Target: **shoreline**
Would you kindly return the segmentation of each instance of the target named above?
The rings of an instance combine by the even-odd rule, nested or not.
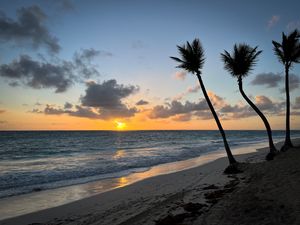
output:
[[[174,173],[205,165],[205,164],[213,162],[214,160],[227,156],[223,150],[220,150],[202,155],[198,157],[185,160],[161,164],[151,167],[147,170],[140,172],[131,173],[124,176],[117,177],[93,181],[85,183],[38,191],[25,194],[2,198],[0,200],[0,206],[1,216],[0,221],[36,212],[41,210],[45,210],[78,201],[119,188],[124,187],[149,178],[167,174]],[[253,152],[258,148],[265,146],[265,141],[236,147],[232,149],[234,154],[243,154]]]
[[[120,188],[115,189],[86,198],[63,205],[7,219],[0,221],[1,225],[19,224],[18,225],[33,223],[44,223],[51,221],[49,224],[69,224],[70,220],[80,220],[83,218],[96,218],[92,214],[95,210],[99,216],[104,214],[108,217],[102,220],[103,224],[119,224],[120,220],[127,220],[134,213],[136,213],[136,208],[129,212],[125,208],[126,215],[118,216],[117,220],[115,214],[107,215],[106,211],[110,209],[119,208],[135,203],[138,207],[138,211],[148,210],[150,202],[160,202],[169,201],[170,196],[177,195],[192,187],[202,187],[212,185],[222,186],[231,180],[222,173],[227,164],[227,159],[223,157],[203,165],[184,170],[148,178]],[[237,160],[244,162],[252,162],[263,161],[266,153],[266,149],[259,149],[258,151],[241,155],[237,155]],[[242,149],[245,149],[253,147],[251,145]]]

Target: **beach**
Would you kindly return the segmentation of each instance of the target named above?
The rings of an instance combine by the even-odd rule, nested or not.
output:
[[[237,155],[238,162],[246,163],[241,165],[243,173],[232,175],[224,175],[223,172],[228,163],[226,158],[221,158],[209,163],[182,171],[152,177],[132,184],[64,205],[0,221],[0,225],[56,224],[95,224],[108,225],[121,224],[125,225],[144,224],[148,225],[161,224],[295,224],[299,223],[299,195],[297,191],[300,187],[299,180],[300,169],[297,163],[300,158],[299,147],[280,154],[273,161],[267,162],[263,159],[267,152],[267,147],[252,153]],[[295,145],[300,145],[300,139],[294,140]]]
[[[0,3],[0,225],[300,225],[300,33],[299,0],[265,2],[267,1],[96,1],[55,0],[33,1],[7,0]]]

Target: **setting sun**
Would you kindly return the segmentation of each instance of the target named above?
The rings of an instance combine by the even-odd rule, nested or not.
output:
[[[124,122],[115,121],[116,125],[116,129],[121,130],[125,129],[126,125]]]

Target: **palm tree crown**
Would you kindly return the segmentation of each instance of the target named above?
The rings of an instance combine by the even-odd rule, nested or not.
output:
[[[198,73],[200,74],[205,60],[204,55],[204,51],[199,39],[194,39],[192,43],[187,42],[186,45],[178,46],[177,44],[177,47],[182,58],[181,59],[176,57],[169,57],[180,63],[177,67],[177,68],[181,68],[193,73],[197,74]]]
[[[283,33],[282,34],[282,43],[279,43],[275,41],[272,41],[274,48],[273,48],[276,55],[281,63],[286,64],[290,67],[293,62],[298,63],[300,63],[300,44],[299,40],[300,38],[300,34],[298,30],[295,30],[292,32],[287,36]]]
[[[247,75],[253,68],[257,61],[257,56],[263,51],[257,51],[257,46],[253,48],[246,44],[234,44],[234,49],[231,56],[229,52],[225,51],[221,55],[222,59],[224,63],[224,67],[232,76],[236,77],[241,78]]]

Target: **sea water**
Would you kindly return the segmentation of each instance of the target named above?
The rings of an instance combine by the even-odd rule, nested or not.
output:
[[[49,189],[79,184],[99,180],[124,176],[132,173],[145,171],[153,166],[193,158],[223,149],[223,143],[219,131],[95,131],[1,131],[0,136],[0,198],[18,195]],[[261,142],[267,142],[267,136],[265,131],[226,131],[228,141],[231,147],[249,145]],[[274,142],[284,139],[284,131],[273,131]],[[293,137],[300,137],[300,131],[291,131]]]

